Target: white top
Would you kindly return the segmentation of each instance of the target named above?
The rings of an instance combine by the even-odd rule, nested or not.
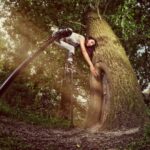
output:
[[[85,37],[77,33],[73,32],[70,36],[63,39],[64,41],[70,44],[75,45],[79,45],[80,43],[80,39],[85,39]]]

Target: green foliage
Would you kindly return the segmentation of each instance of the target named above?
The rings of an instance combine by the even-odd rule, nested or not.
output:
[[[150,44],[149,40],[150,36],[150,29],[148,28],[150,25],[149,18],[150,20],[149,12],[150,14],[150,3],[147,1],[126,0],[125,0],[123,4],[119,6],[116,12],[106,17],[108,18],[108,19],[111,23],[114,30],[122,42],[130,59],[140,83],[140,84],[143,90],[146,87],[150,81],[150,75],[148,69],[149,71],[150,65],[149,63],[150,59]]]
[[[150,122],[146,124],[145,127],[145,137],[150,143]]]
[[[95,9],[99,9],[101,15],[108,19],[111,23],[114,30],[117,34],[126,49],[127,53],[136,72],[138,78],[142,87],[142,89],[145,88],[150,80],[150,75],[147,68],[150,67],[148,62],[150,58],[149,53],[149,40],[150,36],[149,21],[149,11],[150,5],[148,1],[124,0],[72,0],[74,1],[67,0],[53,1],[41,0],[37,1],[33,0],[28,0],[22,1],[16,0],[12,1],[8,0],[6,2],[12,9],[14,17],[15,17],[16,13],[20,13],[27,18],[37,26],[43,29],[47,32],[51,32],[50,30],[51,26],[56,25],[60,27],[72,27],[76,31],[84,34],[86,21],[83,16],[90,6]],[[146,52],[141,56],[137,53],[139,49],[143,49],[145,47],[147,48]]]
[[[130,150],[142,150],[140,149],[146,150],[150,148],[150,123],[149,123],[145,125],[144,132],[144,137],[142,138],[137,141],[135,141],[130,144],[129,144],[127,149]]]
[[[7,47],[10,43],[8,40],[0,39],[0,56],[4,55],[4,59],[0,59],[0,82],[2,83],[21,61],[28,56],[28,53],[32,53],[37,47],[37,43],[45,38],[49,35],[51,26],[56,25],[60,27],[72,27],[77,32],[84,34],[86,20],[84,20],[83,16],[89,6],[95,7],[95,9],[99,8],[101,14],[111,22],[113,28],[124,45],[135,69],[141,85],[145,86],[150,80],[150,73],[148,69],[150,66],[149,62],[150,57],[149,48],[149,37],[150,33],[149,26],[149,9],[148,3],[138,2],[134,0],[68,0],[37,0],[39,1],[33,0],[5,0],[5,10],[9,10],[11,14],[6,20],[4,24],[5,29],[13,42],[15,47],[11,46]],[[50,117],[55,115],[58,107],[60,94],[58,86],[60,88],[63,78],[63,74],[65,55],[63,51],[53,47],[51,47],[46,51],[44,51],[42,55],[38,58],[17,78],[12,86],[4,96],[4,99],[12,106],[26,109]],[[78,72],[80,72],[76,76],[76,85],[86,89],[88,83],[87,70],[84,66],[85,62],[82,61],[82,56],[80,56],[80,52],[77,52]],[[136,52],[146,46],[146,52],[140,56]],[[56,94],[51,93],[53,89],[57,90]],[[77,96],[78,91],[75,91]]]
[[[127,150],[143,150],[141,149],[145,150],[148,150],[149,148],[149,146],[148,146],[150,142],[150,140],[145,139],[141,139],[143,140],[139,140],[138,142],[133,142],[128,146]]]
[[[122,36],[122,38],[126,40],[134,35],[136,31],[137,25],[134,18],[135,16],[135,12],[134,14],[136,5],[136,2],[137,4],[136,0],[126,0],[123,5],[120,5],[116,13],[112,15],[111,16],[110,18],[115,25],[120,28],[121,28]]]
[[[23,150],[27,150],[31,148],[29,144],[26,143],[19,138],[16,137],[12,135],[13,136],[7,135],[2,135],[4,134],[0,135],[0,148],[4,150],[11,150],[9,149],[14,150],[16,150],[16,148],[19,149]]]
[[[140,139],[131,143],[132,144],[129,144],[127,149],[130,150],[143,150],[141,149],[146,150],[150,148],[150,121],[146,123],[144,127],[144,129],[143,138]],[[147,108],[146,112],[147,112],[148,117],[150,117],[150,108]]]
[[[120,0],[71,0],[61,0],[57,1],[49,0],[51,1],[43,0],[37,0],[39,1],[31,0],[26,0],[22,1],[18,0],[14,0],[13,3],[9,0],[7,0],[6,3],[7,4],[11,5],[15,12],[20,12],[24,15],[29,17],[30,20],[39,26],[46,29],[48,31],[52,25],[56,25],[59,27],[66,27],[71,26],[74,30],[78,32],[82,32],[82,30],[86,27],[83,25],[85,21],[83,17],[84,13],[91,7],[94,9],[100,8],[101,13],[102,12],[106,11],[106,6],[108,6],[108,10],[114,10],[123,2]]]
[[[64,65],[66,57],[66,51],[55,46],[51,46],[46,50],[38,57],[24,70],[20,74],[15,80],[2,98],[11,105],[9,106],[35,112],[36,114],[40,114],[46,117],[54,117],[57,113],[59,108],[61,96],[61,90],[63,90],[62,83],[64,76]],[[52,11],[55,6],[59,7],[61,3],[57,1],[53,3],[47,4],[49,1],[46,2],[40,1],[39,2],[35,1],[12,1],[7,5],[5,6],[5,10],[10,7],[11,17],[6,18],[4,25],[4,29],[7,31],[7,35],[14,44],[10,49],[7,45],[4,52],[1,48],[0,50],[0,54],[5,55],[4,59],[5,58],[2,62],[2,67],[0,77],[1,83],[5,80],[18,65],[30,54],[34,52],[44,41],[48,35],[49,29],[54,23],[51,17],[52,12],[54,17],[61,17],[53,13],[61,13],[56,11],[57,10]],[[84,88],[89,83],[82,79],[88,80],[87,75],[87,70],[85,66],[85,62],[83,62],[83,58],[80,51],[77,52],[78,58],[78,69],[80,72],[80,77],[76,76],[77,81],[75,81],[77,86],[81,83],[80,88]],[[66,20],[68,23],[68,18],[71,19],[71,15],[63,15],[62,20],[68,17]],[[78,27],[76,29],[81,26],[76,19],[74,20],[78,23],[74,25]],[[43,17],[48,17],[49,22],[43,22],[46,18]],[[80,91],[75,91],[75,94],[78,95]],[[6,44],[10,42],[5,39]],[[42,4],[42,2],[45,4],[39,6],[39,3]],[[52,5],[51,9],[49,9],[49,5]],[[80,9],[77,5],[75,9]],[[45,13],[51,14],[46,16]],[[69,1],[64,3],[67,5]],[[61,9],[66,9],[67,12],[66,7]]]
[[[125,0],[124,3],[125,4],[120,5],[115,13],[108,16],[109,18],[113,23],[116,27],[116,29],[115,29],[118,33],[119,35],[119,32],[122,34],[120,35],[122,39],[126,40],[130,39],[134,37],[135,39],[135,35],[140,37],[136,37],[136,40],[142,37],[138,34],[140,31],[140,35],[143,31],[144,33],[144,37],[148,38],[150,35],[150,31],[149,29],[145,30],[145,27],[147,27],[149,23],[149,9],[150,5],[148,2],[144,4],[142,2],[138,2],[135,0]],[[119,31],[121,30],[121,32]],[[117,29],[118,28],[120,29]]]
[[[149,140],[150,143],[150,121],[145,124],[144,132],[145,130],[144,134],[146,139]],[[150,119],[150,107],[147,107],[146,112],[147,115]]]
[[[10,117],[15,118],[19,120],[24,121],[31,124],[41,125],[46,127],[61,128],[68,128],[69,126],[69,122],[60,118],[56,117],[48,117],[47,115],[47,117],[42,114],[37,113],[30,111],[28,111],[24,109],[19,109],[18,107],[14,108],[10,107],[7,103],[0,101],[0,114],[3,115]]]

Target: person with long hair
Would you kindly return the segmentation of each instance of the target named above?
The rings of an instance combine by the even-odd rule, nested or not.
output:
[[[98,73],[95,68],[92,62],[93,53],[95,50],[96,45],[97,47],[97,43],[96,39],[91,36],[86,36],[86,37],[80,34],[73,32],[74,31],[70,28],[60,29],[56,28],[51,30],[53,31],[53,36],[60,36],[60,37],[57,41],[53,42],[63,48],[67,49],[68,51],[68,59],[67,59],[69,63],[73,63],[73,55],[75,54],[75,50],[77,47],[81,47],[80,48],[84,57],[90,68],[91,73],[96,77],[97,75],[98,77]]]

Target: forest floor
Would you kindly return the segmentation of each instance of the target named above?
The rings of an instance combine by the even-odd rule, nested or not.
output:
[[[75,150],[79,149],[80,150],[111,150],[130,149],[129,144],[136,141],[143,140],[143,136],[142,132],[136,132],[137,129],[133,129],[124,131],[102,131],[97,133],[93,133],[89,131],[77,128],[69,129],[54,129],[38,125],[34,125],[20,121],[4,116],[0,116],[0,150]],[[150,149],[150,145],[148,145],[142,150]]]

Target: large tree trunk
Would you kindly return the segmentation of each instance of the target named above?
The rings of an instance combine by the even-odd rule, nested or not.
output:
[[[97,13],[91,12],[87,15],[88,34],[94,36],[98,41],[98,46],[94,54],[93,62],[99,72],[100,77],[96,79],[96,78],[91,75],[90,86],[91,84],[91,99],[89,103],[89,107],[87,115],[86,126],[87,128],[96,127],[100,129],[128,128],[131,127],[139,127],[143,124],[145,115],[144,111],[145,107],[143,99],[137,80],[136,76],[132,68],[124,49],[118,39],[114,33],[111,28],[105,20],[98,17]]]

